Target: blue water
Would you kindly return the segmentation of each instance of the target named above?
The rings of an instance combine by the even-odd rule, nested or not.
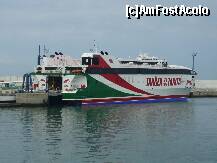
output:
[[[48,163],[62,162],[66,163],[70,162],[80,162],[133,163],[137,162],[158,163],[212,163],[217,162],[217,98],[199,98],[197,99],[192,99],[188,102],[168,103],[143,104],[135,105],[108,106],[77,108],[73,107],[55,108],[38,107],[28,108],[0,108],[0,163],[12,163],[43,162]]]

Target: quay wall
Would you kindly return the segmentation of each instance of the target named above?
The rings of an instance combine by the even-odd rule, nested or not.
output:
[[[34,105],[47,105],[48,101],[48,93],[16,93],[16,103],[19,104]]]
[[[196,80],[195,85],[196,88],[199,89],[217,89],[217,80]]]
[[[195,88],[193,90],[193,95],[191,96],[196,97],[217,97],[217,80],[196,80],[195,83]]]

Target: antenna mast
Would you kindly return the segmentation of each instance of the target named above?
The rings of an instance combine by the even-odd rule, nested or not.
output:
[[[37,65],[40,65],[41,55],[41,49],[39,44],[39,52]]]
[[[46,48],[44,44],[43,52],[44,50],[44,56],[46,53]]]
[[[41,49],[39,44],[39,57],[41,54]]]
[[[94,47],[96,54],[98,51],[96,41],[95,39],[94,41]]]

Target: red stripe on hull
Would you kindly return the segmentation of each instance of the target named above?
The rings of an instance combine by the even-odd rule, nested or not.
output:
[[[142,90],[137,88],[130,84],[119,76],[118,74],[103,74],[100,76],[102,76],[108,80],[122,87],[135,92],[138,93],[144,94],[147,95],[151,95],[151,94]]]
[[[146,95],[153,95],[140,89],[135,87],[122,78],[117,74],[101,74],[101,76],[102,76],[108,80],[122,87],[137,93],[140,93]],[[99,65],[92,65],[89,67],[105,68],[111,68],[101,56],[97,56],[99,57]]]

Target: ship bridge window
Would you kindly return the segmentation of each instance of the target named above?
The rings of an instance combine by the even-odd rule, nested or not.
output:
[[[89,57],[83,57],[82,60],[82,65],[91,65],[91,60],[93,60]]]
[[[92,60],[92,64],[95,65],[99,65],[99,58],[98,57],[94,57]]]
[[[88,57],[83,57],[82,60],[82,65],[99,65],[99,58],[97,57],[92,57],[94,58]]]

